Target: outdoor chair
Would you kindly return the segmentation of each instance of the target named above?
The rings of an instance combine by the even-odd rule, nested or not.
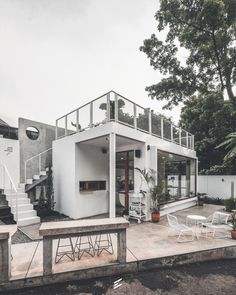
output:
[[[65,256],[69,258],[70,260],[74,261],[75,259],[74,250],[72,240],[71,238],[59,238],[58,241],[56,250],[55,263],[56,264]],[[69,241],[69,244],[66,242]]]
[[[180,242],[190,242],[194,240],[194,233],[193,229],[189,227],[184,224],[180,224],[178,221],[177,217],[174,216],[170,214],[167,214],[168,223],[169,225],[168,234],[168,236],[170,231],[175,232],[178,236],[177,241]],[[190,238],[186,238],[186,236],[189,237],[190,235]]]
[[[110,234],[96,235],[94,246],[94,250],[97,251],[97,256],[101,256],[100,255],[102,252],[104,250],[110,254],[112,255],[114,252],[111,236]]]
[[[95,256],[95,252],[91,236],[81,236],[77,237],[74,248],[74,252],[77,253],[78,251],[78,260],[80,260],[84,253],[86,253],[93,257]]]
[[[211,214],[206,220],[207,221],[202,223],[203,230],[204,228],[206,229],[205,232],[207,238],[210,232],[214,238],[222,238],[227,237],[227,230],[230,230],[231,228],[227,223],[230,215],[222,212],[214,212],[212,216]],[[218,236],[216,236],[216,232],[224,231],[224,235]]]

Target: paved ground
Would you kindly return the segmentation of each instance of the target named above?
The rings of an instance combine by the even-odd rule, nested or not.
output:
[[[229,231],[228,233],[229,237],[222,239],[207,239],[203,236],[188,243],[178,243],[176,236],[168,236],[168,229],[165,216],[160,223],[145,222],[141,224],[133,223],[127,231],[127,261],[129,262],[154,258],[181,254],[211,249],[236,245],[236,241],[231,239]],[[43,270],[42,265],[42,241],[39,240],[34,242],[12,245],[12,250],[11,273],[13,279],[29,277],[37,275],[42,275]],[[100,256],[92,257],[86,253],[80,260],[71,261],[69,258],[65,257],[57,264],[53,264],[53,270],[55,273],[80,269],[98,266],[110,263],[116,261],[116,252],[117,238],[115,234],[111,234],[114,248],[114,252],[113,256],[104,251]],[[200,208],[196,207],[189,208],[175,213],[175,214],[180,220],[180,222],[185,222],[186,216],[189,214],[199,214],[204,216],[208,216],[213,212],[221,208],[220,206],[208,205]],[[53,245],[53,257],[54,259],[57,246],[57,240],[54,240]],[[68,244],[68,240],[66,240],[61,242]],[[75,238],[73,238],[73,244],[75,244]],[[92,237],[94,242],[95,237]]]
[[[31,295],[29,294],[40,295],[42,294],[47,295],[90,295],[137,295],[152,295],[156,294],[169,295],[235,295],[236,265],[236,260],[225,260],[221,261],[217,261],[183,266],[169,269],[165,269],[133,275],[122,276],[122,285],[115,290],[113,288],[113,283],[120,277],[112,277],[104,279],[100,279],[81,283],[79,281],[61,284],[8,292],[4,292],[4,295]]]

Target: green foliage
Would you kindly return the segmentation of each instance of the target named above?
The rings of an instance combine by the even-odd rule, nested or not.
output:
[[[143,44],[140,48],[149,58],[151,66],[165,76],[159,83],[146,87],[146,89],[151,97],[160,100],[166,99],[168,102],[164,108],[170,108],[180,102],[184,102],[190,97],[197,93],[204,94],[226,89],[229,98],[231,103],[236,107],[236,97],[233,91],[233,86],[236,82],[236,50],[235,41],[236,19],[236,0],[160,0],[160,7],[155,16],[158,24],[157,26],[158,32],[167,33],[164,42],[154,34],[148,39],[144,40]]]
[[[231,220],[233,228],[233,231],[236,231],[236,211],[232,213],[231,216]]]
[[[188,101],[182,109],[180,123],[181,127],[195,135],[195,149],[197,153],[199,161],[199,174],[236,174],[236,165],[235,161],[229,161],[228,159],[224,159],[225,153],[225,149],[215,149],[229,133],[235,131],[236,117],[236,108],[228,101],[224,101],[223,97],[221,93],[210,93],[207,95],[199,95],[198,97],[194,96]]]
[[[226,206],[226,211],[230,212],[231,211],[235,209],[236,209],[236,200],[233,198],[228,198],[230,199],[225,199],[224,202],[225,208]]]
[[[45,185],[41,185],[40,196],[38,202],[38,210],[40,216],[41,214],[41,212],[48,211],[48,212],[54,209],[55,202],[54,201],[53,179],[53,176],[51,167],[49,167],[49,169],[47,173],[48,176],[46,180]]]
[[[140,173],[141,177],[141,180],[140,191],[144,191],[142,189],[142,181],[144,180],[146,183],[149,189],[150,189],[150,186],[154,184],[155,180],[155,176],[156,172],[154,169],[148,169],[148,171],[145,167],[144,169],[137,168],[134,169],[136,170]]]
[[[169,201],[170,199],[170,194],[165,192],[164,191],[164,183],[162,182],[161,181],[159,185],[155,185],[151,190],[152,210],[152,212],[159,212],[162,205],[163,205]]]
[[[236,132],[233,132],[226,136],[226,140],[224,142],[217,146],[217,148],[223,147],[224,146],[227,151],[228,149],[228,151],[224,158],[225,161],[235,158],[236,158]]]

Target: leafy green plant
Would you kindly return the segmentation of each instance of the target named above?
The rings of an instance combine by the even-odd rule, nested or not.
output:
[[[236,209],[236,203],[234,198],[228,198],[230,199],[225,199],[224,202],[225,208],[226,206],[226,211],[231,211],[235,209]]]
[[[135,170],[136,170],[140,173],[141,177],[140,192],[144,192],[142,188],[143,184],[143,181],[145,181],[148,187],[149,190],[151,188],[149,187],[155,183],[155,177],[156,171],[153,169],[149,169],[143,168],[145,169],[135,168]]]
[[[227,154],[225,155],[224,160],[232,159],[236,157],[236,132],[232,132],[234,133],[231,133],[226,136],[226,140],[216,147],[217,148],[223,147],[224,146],[226,150],[228,150]]]
[[[159,212],[162,205],[163,205],[170,200],[170,196],[169,192],[164,192],[164,186],[162,181],[159,185],[155,185],[151,190],[151,195],[152,205],[151,209],[153,213]]]
[[[231,214],[231,219],[232,223],[233,231],[236,231],[236,211]]]

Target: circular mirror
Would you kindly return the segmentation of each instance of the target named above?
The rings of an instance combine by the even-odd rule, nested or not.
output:
[[[33,127],[27,127],[26,130],[26,135],[27,135],[29,139],[34,140],[38,139],[39,135],[39,130],[37,128]]]

